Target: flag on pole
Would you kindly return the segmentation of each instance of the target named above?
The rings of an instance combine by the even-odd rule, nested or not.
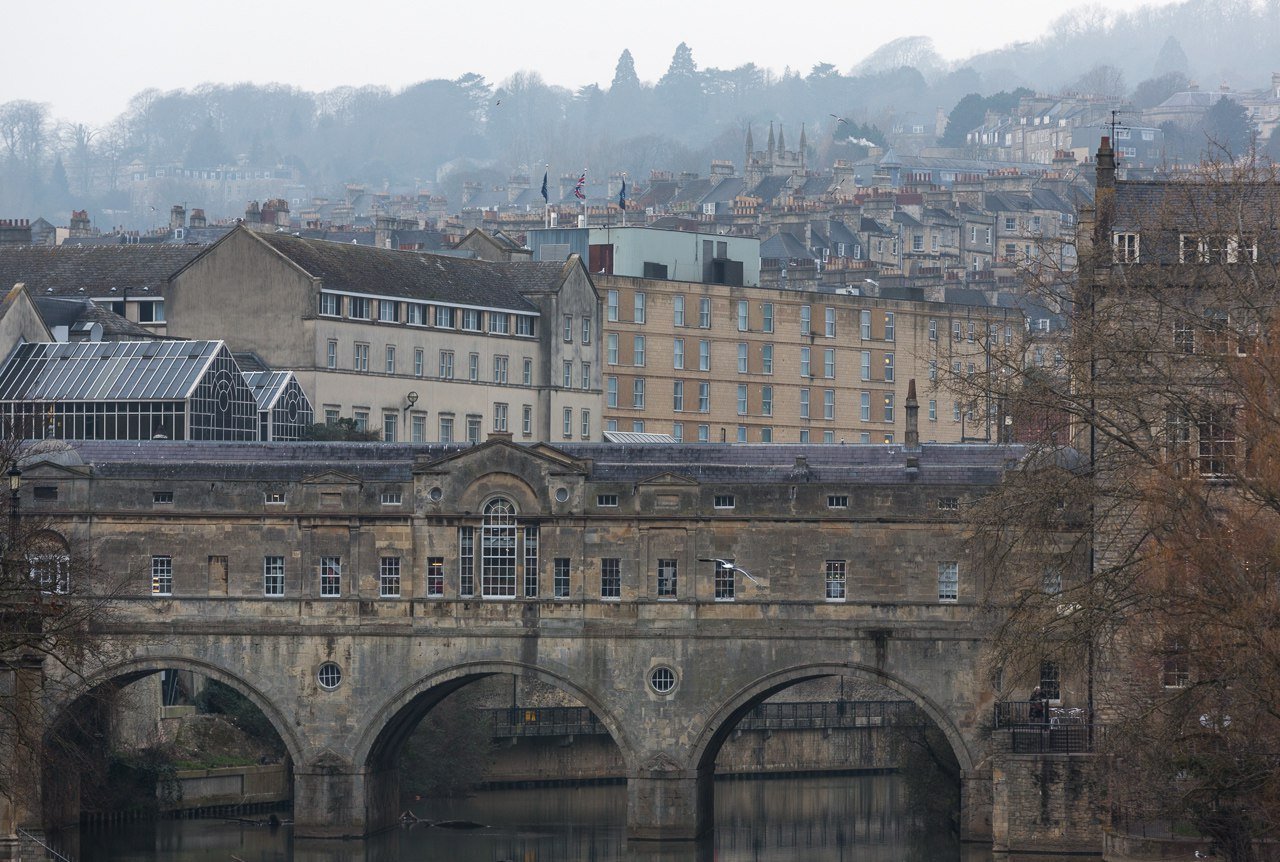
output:
[[[585,200],[586,196],[584,190],[586,179],[585,169],[578,179],[574,188],[573,192],[576,198],[580,200]]]
[[[624,177],[619,194],[619,205],[620,209],[624,210],[627,208],[626,195],[626,181]]]
[[[544,199],[544,202],[549,203],[548,184],[548,178],[549,170],[544,172],[544,176],[541,187],[541,195]]]

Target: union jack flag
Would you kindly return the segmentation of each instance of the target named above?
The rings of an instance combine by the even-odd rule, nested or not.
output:
[[[580,200],[585,200],[586,196],[584,190],[586,179],[586,172],[584,171],[580,176],[577,181],[573,191],[576,198]]]

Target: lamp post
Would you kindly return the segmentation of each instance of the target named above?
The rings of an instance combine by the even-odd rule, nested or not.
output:
[[[19,521],[20,505],[20,493],[22,472],[15,460],[7,472],[9,482],[10,500],[8,542],[11,547],[16,539]]]

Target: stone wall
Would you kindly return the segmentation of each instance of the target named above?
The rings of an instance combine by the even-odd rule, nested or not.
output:
[[[1102,847],[1102,831],[1106,824],[1106,787],[1101,768],[1102,758],[1093,754],[1012,754],[1009,731],[995,733],[992,761],[992,828],[994,849],[1012,852],[1099,852]]]
[[[229,767],[195,770],[179,770],[174,777],[179,785],[178,802],[163,806],[162,810],[171,811],[186,810],[210,806],[243,805],[290,801],[292,792],[288,766],[284,764],[269,764],[265,765]]]

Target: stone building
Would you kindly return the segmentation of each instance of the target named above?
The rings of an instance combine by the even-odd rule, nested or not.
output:
[[[907,381],[917,379],[921,398],[920,437],[927,442],[994,441],[999,404],[963,402],[947,391],[948,378],[987,372],[987,351],[1023,338],[1024,318],[1016,309],[864,296],[854,289],[801,291],[634,278],[602,275],[595,282],[605,294],[604,413],[606,430],[669,433],[679,441],[774,443],[903,443]]]
[[[488,431],[511,432],[520,440],[600,440],[600,317],[598,296],[578,257],[558,262],[499,262],[396,251],[237,229],[207,248],[171,277],[167,292],[173,334],[191,338],[225,338],[235,351],[251,351],[271,368],[294,373],[324,422],[350,417],[359,426],[380,429],[384,441],[480,441]]]

